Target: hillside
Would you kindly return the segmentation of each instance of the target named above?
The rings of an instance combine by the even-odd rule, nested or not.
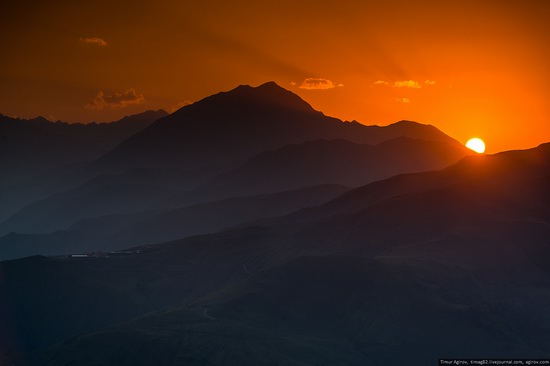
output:
[[[82,168],[83,165],[98,158],[132,135],[152,124],[156,120],[166,115],[166,111],[148,111],[108,123],[72,124],[61,122],[52,122],[40,117],[31,120],[15,119],[0,115],[0,171],[0,222],[25,205],[55,192],[71,184],[70,182],[78,175],[85,175],[89,169]]]
[[[375,365],[399,362],[404,356],[414,364],[429,364],[441,357],[472,358],[494,357],[547,358],[550,354],[550,323],[547,314],[550,307],[550,272],[545,264],[550,258],[550,200],[548,195],[550,143],[534,149],[467,158],[437,173],[410,174],[362,186],[310,211],[325,211],[324,215],[311,215],[309,220],[272,220],[261,226],[249,226],[143,248],[140,254],[113,257],[65,260],[39,258],[2,262],[2,270],[10,280],[2,286],[2,311],[28,338],[10,338],[10,329],[3,329],[4,339],[12,339],[10,349],[23,348],[29,364],[83,363],[103,365],[106,361],[134,364],[186,362],[190,364],[313,364],[325,362],[340,365]],[[48,281],[55,293],[65,291],[59,279],[66,278],[96,289],[96,299],[85,299],[80,292],[64,293],[62,302],[86,302],[90,306],[70,313],[52,312],[61,296],[49,296],[39,305],[30,296]],[[128,312],[117,310],[107,319],[94,304],[109,293],[120,304],[127,302]],[[46,319],[57,328],[58,339],[44,337],[47,327],[39,333],[35,328]],[[372,191],[386,186],[385,198],[372,200]],[[391,182],[398,178],[418,183],[411,188]],[[41,283],[25,282],[30,267]],[[75,322],[85,310],[90,323]],[[29,351],[39,346],[49,347],[37,353]],[[149,315],[136,317],[138,307]],[[451,328],[452,334],[440,336]],[[136,351],[136,342],[144,346]]]

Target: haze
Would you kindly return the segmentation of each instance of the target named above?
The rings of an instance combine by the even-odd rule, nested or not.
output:
[[[44,2],[3,2],[0,8],[3,18],[0,28],[0,42],[3,51],[0,60],[0,113],[26,118],[42,115],[50,119],[74,122],[109,121],[148,109],[164,108],[169,112],[221,90],[228,90],[240,84],[258,85],[270,79],[298,94],[327,115],[363,123],[385,125],[404,119],[432,124],[464,143],[471,137],[480,136],[487,144],[487,152],[533,147],[550,139],[549,109],[550,77],[547,68],[550,41],[549,4],[543,1],[500,2],[496,1],[400,1],[368,2],[360,1],[316,2],[306,1],[250,2],[246,1],[193,3],[177,1],[137,2],[110,1],[80,2],[59,0]]]

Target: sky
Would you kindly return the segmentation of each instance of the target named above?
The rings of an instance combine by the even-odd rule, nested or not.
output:
[[[0,114],[23,118],[31,118],[41,115],[49,119],[71,122],[110,121],[149,109],[164,109],[170,112],[215,93],[230,90],[241,84],[256,86],[271,80],[301,96],[316,109],[343,120],[355,120],[367,125],[386,125],[403,119],[431,124],[464,143],[471,137],[480,137],[486,142],[489,153],[505,150],[529,148],[550,140],[550,17],[550,2],[544,0],[376,1],[310,1],[288,0],[269,1],[173,0],[139,1],[96,0],[92,1],[66,0],[32,1],[1,2],[0,43]]]

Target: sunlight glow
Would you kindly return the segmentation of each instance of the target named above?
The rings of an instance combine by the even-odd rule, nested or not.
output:
[[[481,139],[477,138],[472,138],[466,143],[466,147],[480,154],[484,153],[485,151],[485,144]]]

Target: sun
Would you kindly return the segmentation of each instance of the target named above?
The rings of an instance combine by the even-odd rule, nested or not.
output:
[[[485,144],[482,139],[476,138],[472,138],[466,143],[466,147],[480,154],[484,153],[485,151]]]

